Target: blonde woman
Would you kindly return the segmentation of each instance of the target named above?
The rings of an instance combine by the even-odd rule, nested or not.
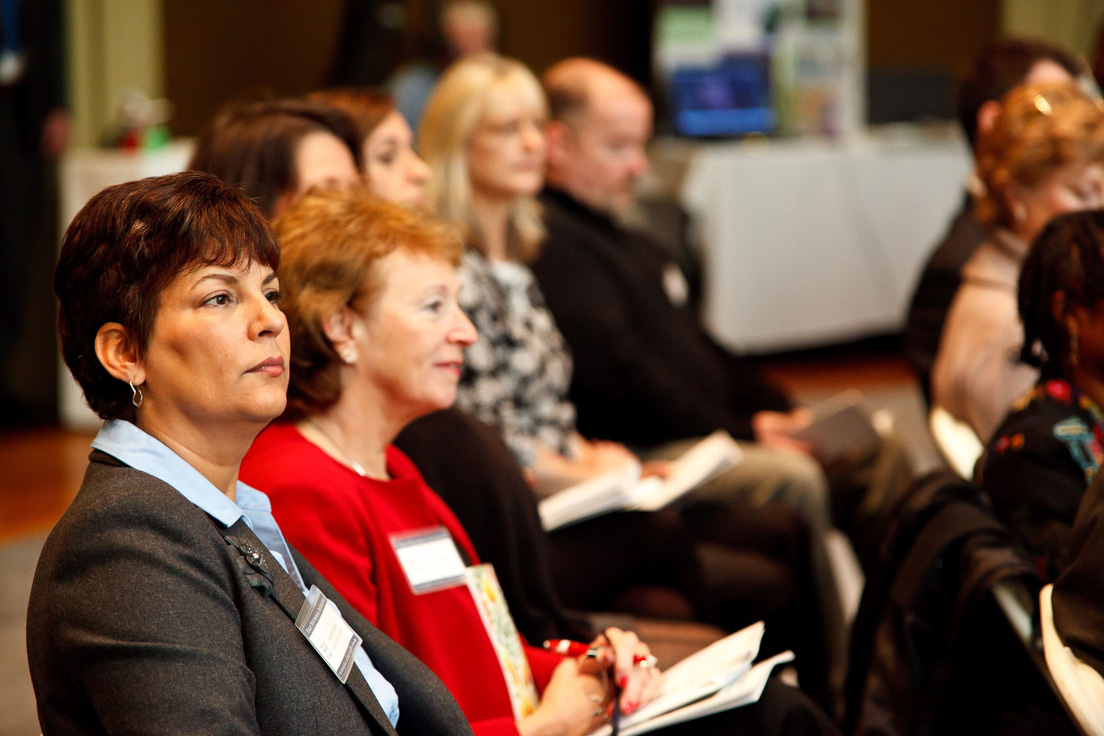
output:
[[[1063,213],[1104,207],[1104,113],[1098,101],[1088,97],[1073,82],[1054,82],[1018,87],[1004,97],[993,127],[977,140],[977,174],[983,186],[977,204],[977,217],[994,228],[993,235],[962,268],[963,280],[948,315],[932,374],[933,402],[970,424],[983,442],[988,440],[1015,400],[1032,388],[1038,376],[1037,369],[1017,360],[1024,333],[1017,317],[1016,291],[1020,269],[1032,241],[1052,217]]]
[[[494,55],[461,60],[447,71],[426,108],[420,132],[421,153],[430,167],[429,203],[438,216],[459,226],[468,244],[460,268],[460,303],[481,336],[466,352],[455,404],[499,429],[520,464],[531,472],[539,495],[635,461],[634,456],[621,444],[584,439],[576,430],[574,405],[567,398],[572,369],[571,357],[527,263],[538,249],[545,234],[535,196],[542,186],[545,158],[543,130],[547,110],[543,91],[533,74],[521,63]],[[785,507],[757,508],[742,504],[737,511],[717,505],[699,509],[710,516],[704,524],[680,515],[694,541],[716,541],[722,555],[712,562],[706,579],[724,581],[706,591],[726,613],[718,623],[730,628],[748,623],[739,611],[767,603],[786,644],[801,650],[802,684],[815,692],[823,681],[823,643],[807,633],[819,630],[819,607],[802,603],[813,588],[808,569],[809,533],[801,519]],[[582,609],[596,597],[585,580],[562,573],[568,569],[591,568],[597,556],[607,565],[638,571],[645,550],[664,550],[633,538],[625,542],[593,534],[581,541],[568,529],[558,532],[554,564],[564,566],[555,577],[563,602]],[[664,473],[664,465],[645,466],[645,472]],[[779,585],[787,579],[797,583],[784,592]],[[770,527],[770,543],[758,534]]]
[[[521,464],[533,473],[540,488],[554,489],[632,462],[632,454],[620,444],[584,440],[575,430],[574,408],[566,398],[572,368],[570,356],[526,263],[536,252],[544,233],[535,196],[542,186],[545,157],[543,129],[548,110],[539,83],[523,64],[487,54],[457,63],[446,72],[427,106],[420,131],[421,152],[431,170],[429,203],[438,216],[461,227],[468,246],[461,265],[462,305],[482,337],[468,352],[457,405],[498,427]]]

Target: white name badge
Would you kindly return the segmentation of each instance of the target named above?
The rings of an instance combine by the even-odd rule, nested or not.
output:
[[[361,637],[344,621],[338,608],[313,584],[295,621],[296,625],[344,685],[354,664],[354,656],[362,641]]]
[[[400,564],[413,592],[420,594],[465,584],[465,565],[449,532],[442,526],[413,532],[393,535],[390,539]]]
[[[689,296],[689,285],[680,267],[673,263],[669,263],[663,268],[662,281],[664,290],[671,304],[677,307],[681,307],[687,304]]]

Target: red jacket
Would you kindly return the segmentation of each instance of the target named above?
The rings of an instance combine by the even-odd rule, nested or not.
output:
[[[240,479],[269,495],[274,515],[287,538],[364,616],[432,669],[451,691],[478,734],[517,734],[507,687],[492,645],[466,586],[415,595],[409,585],[389,539],[393,534],[443,525],[472,565],[479,562],[471,542],[453,513],[427,485],[412,462],[393,445],[386,454],[390,482],[364,478],[326,455],[289,424],[274,424],[260,434],[242,463]],[[523,643],[539,691],[543,689],[560,657]]]

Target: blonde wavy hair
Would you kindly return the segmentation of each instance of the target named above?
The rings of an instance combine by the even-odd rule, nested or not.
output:
[[[472,188],[466,157],[468,144],[483,116],[500,94],[520,94],[526,103],[543,114],[547,112],[547,104],[539,82],[530,70],[520,62],[492,54],[485,54],[461,60],[450,67],[442,77],[427,104],[418,134],[420,153],[430,168],[429,199],[431,208],[440,218],[460,226],[467,241],[476,248],[481,248],[481,238],[472,205]],[[518,196],[513,203],[509,219],[507,240],[508,254],[517,260],[526,261],[534,258],[545,235],[539,204],[534,197]]]
[[[1009,188],[1016,185],[1030,190],[1063,168],[1104,162],[1104,106],[1072,82],[1048,82],[1017,87],[1004,96],[992,129],[979,136],[977,147],[977,174],[983,186],[976,198],[976,214],[983,222],[1010,227],[1016,221],[1008,195]]]

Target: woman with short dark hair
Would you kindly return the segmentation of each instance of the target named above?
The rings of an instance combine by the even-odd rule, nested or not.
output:
[[[1051,581],[1065,568],[1071,528],[1083,496],[1104,461],[1104,333],[1104,211],[1094,210],[1061,216],[1052,221],[1037,238],[1024,263],[1019,282],[1018,306],[1025,337],[1020,359],[1041,371],[1034,389],[1015,404],[996,431],[979,466],[979,475],[997,510],[1040,562],[1038,566]]]
[[[260,210],[237,190],[204,173],[189,172],[111,186],[90,199],[66,232],[55,279],[63,356],[93,409],[106,421],[96,438],[82,489],[46,541],[36,572],[28,610],[27,647],[41,725],[45,733],[358,733],[447,734],[469,732],[462,715],[438,679],[361,617],[284,539],[265,495],[237,481],[240,462],[258,432],[285,409],[290,351],[286,321],[277,304],[279,248]],[[326,625],[313,628],[316,615],[325,616]]]

